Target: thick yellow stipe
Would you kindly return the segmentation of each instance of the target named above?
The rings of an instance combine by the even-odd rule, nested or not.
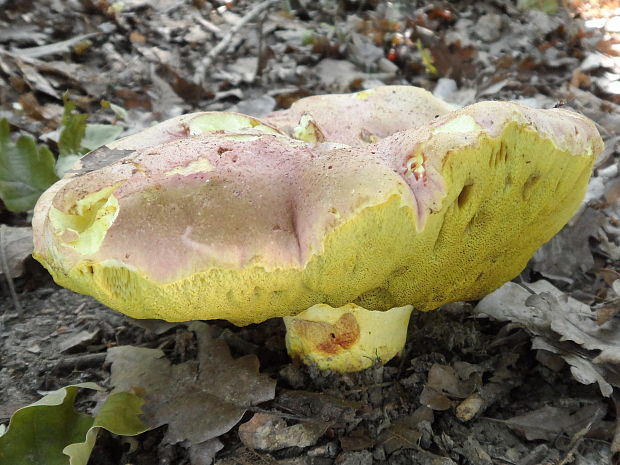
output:
[[[323,304],[318,304],[295,316],[283,318],[287,329],[286,344],[289,355],[294,358],[299,358],[306,364],[315,364],[321,369],[329,369],[341,372],[351,372],[363,370],[375,364],[384,364],[402,351],[405,344],[409,319],[413,309],[411,305],[395,308],[385,311],[371,311],[353,304],[348,304],[337,309]]]

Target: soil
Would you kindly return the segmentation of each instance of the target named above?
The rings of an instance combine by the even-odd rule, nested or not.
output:
[[[57,70],[38,70],[53,86],[45,92],[32,76],[14,76],[0,65],[0,117],[7,117],[13,127],[54,144],[52,131],[59,124],[61,90],[69,88],[81,109],[98,122],[117,122],[133,132],[174,115],[199,109],[231,109],[259,113],[285,107],[299,97],[317,93],[351,91],[381,83],[420,85],[462,105],[486,98],[528,99],[540,106],[571,105],[597,121],[607,145],[607,166],[617,159],[618,128],[610,116],[620,101],[602,78],[606,67],[588,69],[578,66],[611,40],[604,29],[585,29],[583,20],[606,14],[607,2],[592,2],[548,15],[537,10],[519,11],[512,2],[392,3],[353,1],[280,3],[236,33],[229,47],[201,74],[198,62],[254,4],[198,0],[183,3],[130,1],[118,14],[106,0],[20,2],[0,0],[0,30],[12,32],[0,41],[4,51],[37,46],[95,32],[81,53],[75,47],[38,57]],[[283,323],[275,320],[240,328],[221,321],[209,322],[235,355],[256,354],[262,371],[277,381],[276,399],[249,409],[240,425],[260,411],[279,416],[289,423],[321,421],[328,426],[313,445],[266,452],[250,448],[239,439],[238,426],[219,438],[225,447],[216,454],[215,464],[311,464],[315,465],[418,464],[528,465],[553,464],[599,465],[609,463],[616,419],[614,399],[603,397],[597,385],[577,383],[568,366],[531,349],[530,334],[522,327],[475,316],[472,303],[455,303],[430,313],[414,313],[403,357],[354,375],[325,372],[291,361],[285,352]],[[17,312],[5,286],[0,297],[0,423],[5,423],[14,411],[63,386],[90,381],[109,387],[109,366],[104,362],[108,348],[125,345],[162,349],[174,364],[196,357],[194,335],[185,325],[133,320],[89,298],[58,287],[31,258],[22,277],[14,279],[22,310]],[[130,439],[101,432],[89,465],[191,464],[185,445],[162,443],[165,426]],[[586,270],[577,263],[566,276],[552,281],[589,304],[601,288],[600,269],[620,271],[620,264],[601,252],[598,241],[584,238],[592,263]],[[585,431],[567,428],[544,438],[532,438],[536,422],[514,419],[547,406],[575,414],[590,406],[604,410]],[[451,387],[466,394],[441,395],[428,386],[438,366],[468,371]],[[483,406],[472,420],[458,417],[458,406],[473,392],[485,392]],[[121,105],[129,112],[125,122],[98,107],[102,99]],[[30,217],[0,209],[0,223],[27,226]],[[348,64],[331,77],[319,65],[325,58]],[[79,396],[78,408],[88,412],[97,404],[95,394]],[[543,276],[535,262],[519,278],[528,283]],[[438,72],[432,72],[422,59],[421,51],[430,49]],[[561,416],[539,417],[539,423],[553,425]]]
[[[283,325],[275,320],[239,329],[224,322],[212,322],[228,343],[235,357],[254,352],[261,360],[261,370],[277,380],[278,394],[272,402],[260,405],[261,409],[312,418],[340,408],[346,410],[313,447],[289,448],[270,454],[245,448],[234,430],[220,438],[226,447],[216,455],[219,464],[252,463],[366,464],[375,463],[404,464],[468,463],[475,464],[499,464],[556,463],[567,454],[572,438],[563,434],[551,441],[528,441],[501,421],[547,406],[573,409],[601,401],[598,387],[582,385],[573,380],[567,367],[555,372],[536,361],[536,353],[530,349],[529,336],[521,329],[510,330],[498,323],[472,317],[468,305],[454,305],[434,312],[416,314],[412,320],[405,355],[383,367],[376,367],[357,374],[340,374],[322,371],[291,362],[285,353]],[[165,333],[157,322],[140,322],[108,309],[94,300],[48,283],[48,285],[19,295],[24,313],[7,312],[1,339],[0,387],[3,393],[0,416],[4,422],[15,409],[37,400],[43,393],[71,384],[92,381],[105,386],[110,373],[104,363],[106,348],[128,344],[142,347],[163,348],[172,361],[179,362],[189,356],[185,325],[172,325]],[[400,447],[382,444],[382,433],[416,411],[421,405],[421,394],[427,383],[429,371],[434,364],[454,366],[457,362],[466,362],[484,370],[484,384],[508,361],[508,373],[502,381],[506,386],[501,395],[479,418],[467,423],[456,419],[453,403],[444,411],[434,411],[434,419],[419,435],[399,437]],[[187,453],[183,447],[160,444],[163,427],[138,436],[130,454],[126,440],[102,432],[89,464],[189,464]],[[583,465],[608,463],[609,451],[609,431],[600,431],[581,441],[573,463]],[[94,336],[64,352],[60,351],[69,339],[83,331]],[[307,393],[320,393],[312,409],[307,408]],[[95,404],[85,395],[78,406],[86,410]],[[601,428],[613,429],[613,409]],[[12,302],[5,298],[2,308],[11,308]],[[156,332],[144,328],[152,323]],[[302,397],[297,399],[291,392],[298,392]],[[242,423],[253,415],[249,411]]]

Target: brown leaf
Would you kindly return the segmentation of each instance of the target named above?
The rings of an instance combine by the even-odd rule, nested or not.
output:
[[[477,53],[473,47],[469,46],[465,47],[461,46],[460,41],[453,42],[448,45],[442,40],[436,42],[428,47],[432,55],[434,64],[440,76],[451,78],[459,82],[463,78],[474,76],[475,70],[474,59]]]
[[[202,443],[189,445],[189,452],[192,465],[212,465],[216,453],[225,447],[218,439],[212,439]]]
[[[198,358],[175,366],[164,358],[162,350],[123,346],[109,349],[106,361],[111,363],[111,383],[115,391],[128,391],[137,387],[144,392],[146,401],[144,412],[146,422],[153,427],[168,425],[165,441],[174,444],[186,440],[191,444],[199,444],[217,437],[229,431],[241,418],[248,407],[272,399],[275,394],[275,380],[258,373],[258,359],[251,354],[235,360],[231,356],[225,342],[212,337],[210,327],[204,323],[194,322],[188,328],[195,333],[198,340]]]
[[[375,441],[369,437],[368,432],[365,428],[358,427],[348,435],[344,437],[340,438],[340,444],[343,451],[353,451],[369,449],[375,445]]]
[[[418,448],[418,442],[423,435],[418,428],[422,422],[432,423],[434,419],[434,415],[432,410],[426,407],[420,407],[411,415],[399,418],[391,427],[382,432],[379,438],[379,444],[383,445],[388,454],[400,449]]]
[[[3,230],[3,243],[0,245],[6,254],[6,258],[8,267],[8,274],[13,278],[19,277],[23,274],[25,261],[31,256],[33,248],[32,229],[29,227],[13,227],[2,225]],[[4,277],[5,271],[0,265],[0,277]]]
[[[275,405],[287,410],[287,411],[297,415],[302,415],[310,419],[317,420],[322,422],[345,423],[354,421],[357,410],[361,408],[363,403],[345,400],[322,393],[318,393],[303,391],[283,391],[275,401]]]
[[[593,267],[594,261],[589,245],[589,238],[596,236],[600,227],[605,222],[605,216],[600,212],[588,206],[582,213],[548,242],[537,251],[532,260],[534,270],[546,276],[553,277],[562,277],[570,279],[577,273],[587,271]],[[567,254],[568,249],[571,253]]]
[[[589,426],[590,428],[605,416],[607,408],[602,402],[596,402],[582,407],[577,410],[548,406],[502,421],[506,425],[513,430],[523,435],[529,440],[536,440],[540,439],[552,441],[560,435],[572,436]]]
[[[602,392],[606,397],[611,394],[611,384],[620,386],[620,379],[614,366],[620,363],[620,321],[612,319],[602,326],[598,324],[596,314],[587,305],[567,296],[547,281],[542,280],[529,284],[527,289],[515,283],[509,282],[480,301],[473,311],[491,316],[502,321],[511,321],[526,327],[530,333],[540,337],[540,341],[534,348],[547,350],[562,356],[572,367],[571,371],[577,380],[585,384],[598,382]]]
[[[424,406],[437,411],[442,411],[447,410],[451,408],[453,404],[449,398],[432,388],[426,385],[420,395],[420,403]]]
[[[134,151],[130,150],[111,149],[104,145],[88,153],[79,159],[73,166],[74,169],[67,173],[81,175],[104,167],[130,155]]]
[[[458,376],[454,368],[446,365],[434,364],[429,371],[427,385],[437,391],[450,397],[464,399],[474,392],[476,385],[480,384],[479,376],[473,376],[477,371],[475,368],[470,372],[463,371],[463,375],[468,379],[463,379]],[[472,367],[467,367],[471,369]]]

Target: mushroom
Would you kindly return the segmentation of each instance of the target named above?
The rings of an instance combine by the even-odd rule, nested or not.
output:
[[[94,297],[110,307],[136,318],[158,318],[170,321],[225,319],[239,326],[285,316],[288,352],[308,362],[339,371],[355,371],[390,359],[403,349],[410,310],[431,310],[453,301],[478,299],[519,274],[537,248],[560,230],[580,206],[594,161],[604,145],[592,121],[565,109],[535,110],[510,102],[480,102],[456,111],[419,88],[388,86],[356,94],[314,97],[299,101],[293,108],[260,120],[235,113],[199,113],[183,116],[121,140],[82,160],[82,165],[43,194],[36,207],[33,222],[35,255],[60,285]],[[95,155],[114,162],[90,171]],[[326,109],[347,109],[337,120]]]

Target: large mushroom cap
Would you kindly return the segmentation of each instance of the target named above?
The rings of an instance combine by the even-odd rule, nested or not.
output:
[[[533,110],[508,102],[482,102],[429,120],[371,143],[347,146],[329,141],[313,144],[291,139],[272,117],[270,124],[239,115],[219,114],[233,131],[221,131],[213,114],[190,115],[173,127],[168,122],[166,141],[150,145],[137,135],[114,147],[124,158],[95,170],[61,180],[41,197],[34,212],[35,256],[62,286],[91,295],[111,307],[137,318],[159,318],[172,321],[223,318],[240,325],[298,313],[318,303],[339,307],[351,302],[375,310],[412,304],[417,309],[430,310],[450,301],[479,298],[518,274],[539,245],[550,239],[572,216],[582,200],[593,162],[603,146],[592,121],[563,109]],[[330,134],[329,122],[313,119],[322,134]],[[386,114],[377,115],[377,127],[385,127]]]

